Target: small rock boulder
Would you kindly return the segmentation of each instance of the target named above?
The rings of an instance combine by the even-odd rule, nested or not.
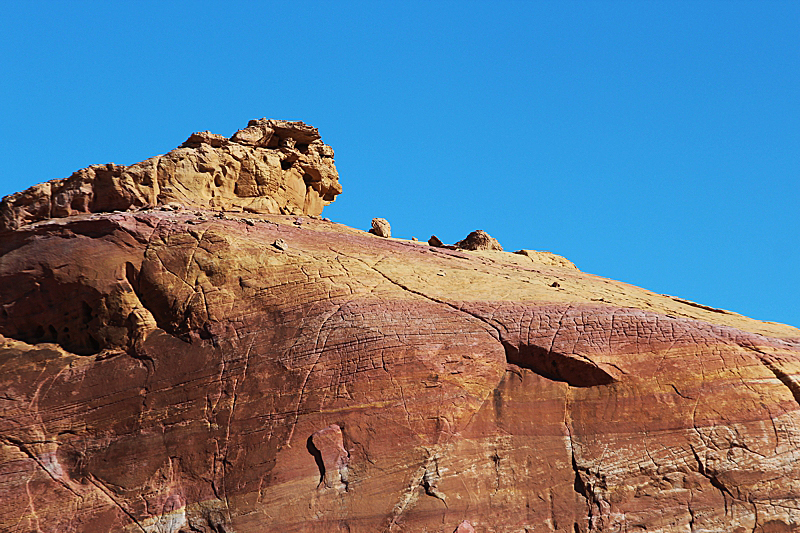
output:
[[[502,247],[496,239],[492,238],[489,234],[482,230],[475,230],[468,235],[465,239],[459,241],[454,245],[458,248],[468,250],[494,250],[503,251]]]
[[[368,232],[378,236],[387,238],[391,237],[391,230],[389,222],[385,219],[381,218],[373,218],[371,223],[372,227]]]
[[[429,245],[435,247],[443,247],[444,245],[442,241],[437,237],[437,236],[433,235],[429,238],[428,243]]]

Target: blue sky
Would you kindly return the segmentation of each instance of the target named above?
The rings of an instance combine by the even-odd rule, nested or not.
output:
[[[583,270],[761,319],[800,325],[800,222],[800,2],[280,2],[15,2],[4,7],[0,20],[0,118],[1,196],[98,162],[132,163],[171,150],[197,129],[230,135],[252,118],[267,117],[307,121],[334,147],[344,193],[324,213],[333,220],[366,229],[373,216],[387,217],[396,236],[427,239],[432,233],[451,243],[480,227],[499,239],[504,248],[549,250],[566,256]]]

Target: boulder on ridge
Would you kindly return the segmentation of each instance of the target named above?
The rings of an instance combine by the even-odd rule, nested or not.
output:
[[[482,230],[475,230],[462,240],[455,243],[455,247],[457,248],[469,250],[492,250],[503,251],[502,247],[496,239],[492,238],[489,234]]]
[[[371,224],[371,228],[368,232],[377,236],[387,238],[391,237],[391,228],[389,223],[386,219],[380,218],[373,218]]]

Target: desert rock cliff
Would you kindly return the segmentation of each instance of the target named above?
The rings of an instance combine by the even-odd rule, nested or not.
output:
[[[0,530],[12,532],[454,532],[773,532],[797,530],[800,519],[800,329],[759,321],[581,272],[563,258],[535,251],[455,250],[377,236],[297,212],[315,214],[340,191],[330,153],[313,128],[275,121],[256,121],[230,139],[195,133],[182,148],[100,179],[96,169],[52,186],[34,202],[36,187],[4,199],[0,259]],[[57,189],[88,200],[71,211],[62,211]],[[214,210],[228,204],[248,210],[235,215]],[[154,208],[171,201],[192,207],[176,210]],[[286,170],[280,166],[287,153],[296,158]],[[220,171],[199,171],[201,159]],[[110,206],[98,198],[124,198]],[[135,176],[152,176],[149,186]]]

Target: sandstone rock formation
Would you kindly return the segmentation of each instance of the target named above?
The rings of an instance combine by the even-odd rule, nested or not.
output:
[[[493,250],[502,251],[503,249],[499,242],[482,230],[475,230],[468,235],[465,239],[459,241],[455,244],[456,248],[468,250]]]
[[[387,238],[391,237],[391,230],[389,222],[385,219],[381,218],[373,218],[371,224],[371,228],[368,232],[378,236]]]
[[[206,131],[192,134],[179,148],[130,166],[110,164],[92,166],[77,171],[72,176],[43,183],[4,198],[0,206],[0,230],[12,230],[31,222],[79,214],[152,207],[175,202],[189,207],[271,214],[317,214],[342,191],[334,164],[332,148],[322,142],[317,129],[300,122],[262,119],[250,121],[248,127],[235,133],[230,139]]]
[[[429,245],[435,247],[443,247],[444,245],[442,241],[437,237],[437,236],[433,235],[429,238],[428,243]]]
[[[453,250],[383,238],[323,220],[278,214],[219,215],[200,209],[148,209],[134,212],[74,214],[0,232],[0,531],[19,532],[442,532],[771,532],[796,530],[800,520],[800,329],[751,319],[587,274],[549,255]],[[230,141],[197,133],[212,142],[243,147],[275,142],[258,122]],[[182,204],[201,205],[205,188],[193,200],[185,190]]]

